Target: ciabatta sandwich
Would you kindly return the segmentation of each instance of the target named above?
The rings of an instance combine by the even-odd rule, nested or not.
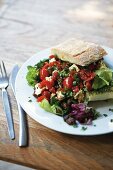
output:
[[[109,99],[113,99],[113,75],[112,70],[108,68],[105,64],[103,60],[103,56],[107,55],[106,51],[100,46],[97,44],[84,41],[75,39],[71,39],[52,48],[51,53],[56,56],[63,61],[67,61],[74,64],[73,69],[75,66],[76,71],[78,72],[77,75],[80,75],[80,79],[83,80],[83,88],[86,87],[86,90],[79,89],[84,92],[79,91],[78,95],[80,98],[80,94],[83,93],[85,94],[85,100],[89,101],[104,100]],[[78,67],[78,71],[77,69]],[[89,75],[89,79],[88,77]],[[91,77],[92,75],[92,79]]]

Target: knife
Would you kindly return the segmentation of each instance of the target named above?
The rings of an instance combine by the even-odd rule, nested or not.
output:
[[[10,78],[10,84],[12,89],[17,102],[19,117],[19,145],[20,147],[25,146],[27,146],[28,142],[27,129],[27,123],[26,114],[22,107],[20,105],[16,97],[15,86],[16,77],[19,70],[19,69],[18,65],[15,65],[11,73]]]

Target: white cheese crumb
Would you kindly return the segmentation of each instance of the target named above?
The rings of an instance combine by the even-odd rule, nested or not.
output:
[[[77,65],[75,64],[73,64],[73,65],[69,67],[69,69],[70,71],[75,68],[78,73],[79,69]]]
[[[44,88],[46,87],[40,88],[39,89],[39,84],[38,82],[35,86],[34,94],[35,93],[37,95],[41,94],[42,90],[46,89]]]
[[[49,63],[56,61],[56,60],[57,59],[53,58],[49,60]]]
[[[57,92],[57,96],[58,100],[62,100],[64,97],[64,96],[61,91],[57,91],[56,94]]]
[[[48,81],[51,81],[52,80],[52,76],[44,78]]]
[[[59,71],[56,70],[55,69],[52,73],[52,74]]]
[[[55,93],[52,93],[51,95],[51,99],[54,95],[55,97]]]

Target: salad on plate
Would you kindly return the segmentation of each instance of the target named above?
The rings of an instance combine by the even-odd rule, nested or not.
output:
[[[52,48],[51,50],[51,54],[48,58],[37,63],[33,66],[28,66],[28,72],[26,76],[29,85],[34,88],[34,95],[37,101],[42,108],[48,112],[58,115],[63,117],[64,121],[70,125],[74,125],[78,123],[89,125],[91,125],[93,120],[97,119],[101,115],[93,107],[89,107],[88,104],[91,101],[96,101],[100,100],[113,99],[113,71],[104,63],[103,56],[107,57],[106,52],[103,48],[96,44],[87,42],[81,40],[71,39]]]

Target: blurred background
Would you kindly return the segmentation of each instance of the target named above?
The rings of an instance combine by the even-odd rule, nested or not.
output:
[[[28,58],[39,51],[57,44],[69,38],[75,37],[76,38],[80,38],[85,40],[94,42],[111,47],[113,47],[113,35],[113,18],[113,0],[0,0],[0,54],[6,57],[6,61],[10,63],[10,67],[15,64],[10,61],[14,58],[16,63],[16,58],[23,56],[19,64],[23,64]],[[0,170],[9,169],[16,169],[18,167],[10,164],[6,164],[0,161]]]

